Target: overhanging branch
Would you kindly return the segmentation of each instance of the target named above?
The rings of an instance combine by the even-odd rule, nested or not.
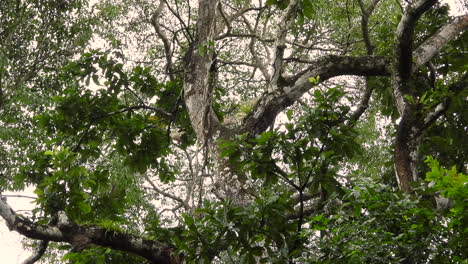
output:
[[[302,73],[296,77],[283,80],[281,89],[265,93],[258,101],[251,113],[244,119],[242,131],[254,134],[258,134],[266,130],[271,124],[279,113],[299,99],[302,95],[310,89],[316,84],[309,81],[311,77],[318,79],[318,83],[320,83],[334,77],[344,75],[377,76],[390,76],[390,71],[389,67],[390,62],[389,58],[381,56],[366,56],[354,57],[330,55],[321,58],[311,63],[310,67]]]
[[[303,71],[290,78],[282,78],[280,89],[264,93],[258,100],[256,105],[252,111],[243,121],[242,131],[257,134],[262,132],[269,127],[279,113],[299,99],[303,94],[309,90],[315,85],[309,81],[310,77],[316,78],[319,76],[319,83],[334,77],[344,75],[373,76],[390,76],[392,73],[391,68],[392,60],[390,57],[378,56],[358,56],[354,57],[329,55],[318,59],[314,61],[308,61],[309,67]],[[405,47],[410,46],[407,41],[412,41],[412,37],[408,35],[413,32],[416,21],[422,14],[422,13],[433,5],[434,0],[426,0],[422,1],[418,1],[409,8],[399,27],[399,37],[397,47],[399,54],[397,65],[398,70],[393,72],[394,78],[398,77],[400,84],[405,76],[409,74],[408,70],[415,71],[439,52],[448,41],[454,38],[467,27],[467,15],[459,17],[443,27],[419,47],[415,50],[414,55],[415,63],[411,62],[413,57],[410,48],[409,59],[405,54],[409,52]],[[401,113],[404,106],[403,87],[397,87],[395,91],[397,106]],[[444,42],[440,39],[445,38]],[[409,62],[411,66],[407,65]]]
[[[429,62],[434,56],[438,54],[441,49],[451,40],[458,36],[461,32],[465,31],[468,27],[468,15],[463,15],[455,18],[450,22],[442,27],[435,33],[429,38],[425,41],[414,51],[415,63],[416,68]]]
[[[63,212],[59,218],[59,222],[57,226],[37,224],[26,218],[19,215],[9,206],[4,197],[0,198],[0,215],[6,222],[9,229],[17,232],[29,238],[36,239],[68,243],[79,249],[83,249],[87,246],[92,244],[107,247],[132,253],[143,257],[156,264],[175,264],[180,263],[177,256],[172,255],[173,248],[158,241],[144,239],[140,237],[124,233],[95,226],[82,226],[69,221],[65,216]]]

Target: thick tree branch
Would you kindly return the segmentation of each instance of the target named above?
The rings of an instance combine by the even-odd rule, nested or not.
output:
[[[318,79],[319,83],[334,77],[344,75],[377,76],[386,76],[390,75],[390,59],[382,56],[370,56],[352,57],[329,55],[321,58],[312,63],[311,66],[298,77],[282,80],[282,88],[272,92],[265,93],[258,101],[251,113],[244,119],[243,124],[242,131],[254,134],[258,134],[264,131],[269,127],[276,117],[276,115],[295,102],[306,92],[316,84],[309,81],[311,77]]]
[[[408,79],[412,71],[412,67],[413,63],[412,58],[413,58],[412,54],[413,50],[412,48],[413,42],[413,33],[417,22],[424,12],[430,9],[438,0],[419,0],[409,4],[408,5],[398,25],[395,35],[395,49],[396,53],[395,60],[395,70],[401,77],[404,80]]]
[[[92,244],[107,247],[132,253],[143,257],[156,264],[174,264],[179,263],[178,257],[172,255],[172,247],[166,245],[160,242],[152,240],[147,240],[140,237],[95,226],[81,226],[69,221],[64,212],[61,212],[57,226],[46,225],[42,225],[34,223],[32,221],[17,214],[2,198],[0,201],[0,215],[6,222],[9,229],[17,232],[29,238],[59,242],[65,242],[73,245],[76,249],[81,250]]]
[[[429,62],[434,56],[438,54],[441,49],[451,40],[458,36],[460,33],[465,31],[468,27],[468,15],[464,15],[455,18],[449,23],[440,28],[440,29],[429,38],[420,45],[414,52],[415,60],[415,64],[416,68]]]
[[[397,108],[401,117],[407,105],[406,99],[403,97],[407,94],[410,94],[410,87],[409,80],[413,70],[413,35],[416,24],[420,17],[435,4],[438,0],[419,0],[412,3],[408,4],[398,25],[395,35],[395,45],[394,68],[392,75],[392,80],[393,92]]]
[[[6,202],[6,198],[1,196],[0,203],[0,214],[6,222],[7,227],[11,230],[17,231],[19,233],[29,238],[35,239],[55,241],[57,242],[61,241],[64,236],[61,230],[54,226],[40,225],[34,223],[28,219],[16,214],[10,206]]]
[[[427,58],[435,55],[444,45],[433,45],[434,50],[428,57],[429,52],[415,52],[415,59],[417,63],[413,63],[412,44],[413,33],[416,23],[423,13],[429,9],[435,2],[434,0],[420,0],[408,6],[398,27],[395,40],[396,56],[392,67],[391,59],[387,57],[369,56],[356,57],[334,56],[327,56],[309,63],[310,67],[291,78],[278,78],[279,88],[265,93],[260,97],[251,113],[243,121],[242,131],[251,133],[253,135],[263,132],[272,124],[279,113],[299,99],[305,92],[312,88],[315,84],[309,81],[309,78],[319,79],[319,83],[340,75],[379,76],[392,76],[392,82],[397,108],[403,118],[397,136],[396,161],[399,161],[401,166],[396,166],[399,175],[404,175],[400,179],[403,183],[402,191],[410,191],[409,183],[415,179],[416,175],[415,167],[410,165],[417,160],[418,142],[416,135],[415,118],[412,107],[407,108],[407,103],[404,95],[408,94],[411,72],[417,70]],[[422,46],[421,50],[435,42],[433,40],[447,30],[451,38],[455,37],[454,28],[460,32],[462,23],[457,20],[437,33]],[[356,112],[351,115],[351,119],[357,119],[364,111],[373,90],[367,88]],[[369,42],[368,52],[372,52],[372,46]],[[409,111],[405,114],[405,109]]]

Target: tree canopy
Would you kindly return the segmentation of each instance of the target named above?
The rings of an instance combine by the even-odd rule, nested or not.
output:
[[[449,7],[435,0],[269,0],[265,1],[223,0],[101,0],[3,0],[0,5],[0,193],[34,187],[35,207],[30,213],[14,212],[6,194],[0,197],[0,213],[9,229],[27,237],[25,245],[35,252],[25,263],[148,263],[162,264],[191,263],[467,263],[467,203],[468,59],[468,15],[449,16]]]

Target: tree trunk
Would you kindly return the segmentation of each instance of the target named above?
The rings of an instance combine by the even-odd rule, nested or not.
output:
[[[417,167],[419,144],[420,146],[420,138],[418,135],[420,125],[418,123],[415,117],[415,105],[407,105],[401,118],[397,131],[395,142],[395,159],[394,157],[395,168],[397,175],[397,179],[401,190],[405,192],[411,192],[411,183],[418,180]]]

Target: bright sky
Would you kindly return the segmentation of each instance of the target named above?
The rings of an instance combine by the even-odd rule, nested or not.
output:
[[[31,251],[26,251],[22,248],[21,243],[22,235],[21,237],[18,233],[9,231],[5,224],[3,219],[0,219],[0,255],[1,257],[0,262],[3,264],[18,264],[23,262],[27,258],[31,255]],[[31,204],[31,199],[24,198],[8,197],[8,202],[13,209],[17,211],[22,210],[31,210],[34,208],[34,204]],[[447,3],[453,7],[457,6],[462,6],[463,0],[442,0],[443,3]],[[451,15],[461,15],[462,11],[466,12],[467,10],[460,10],[456,8],[452,8]],[[21,194],[31,196],[34,189],[30,188],[21,193]],[[14,194],[18,194],[20,193],[11,193],[5,192],[4,195]]]

